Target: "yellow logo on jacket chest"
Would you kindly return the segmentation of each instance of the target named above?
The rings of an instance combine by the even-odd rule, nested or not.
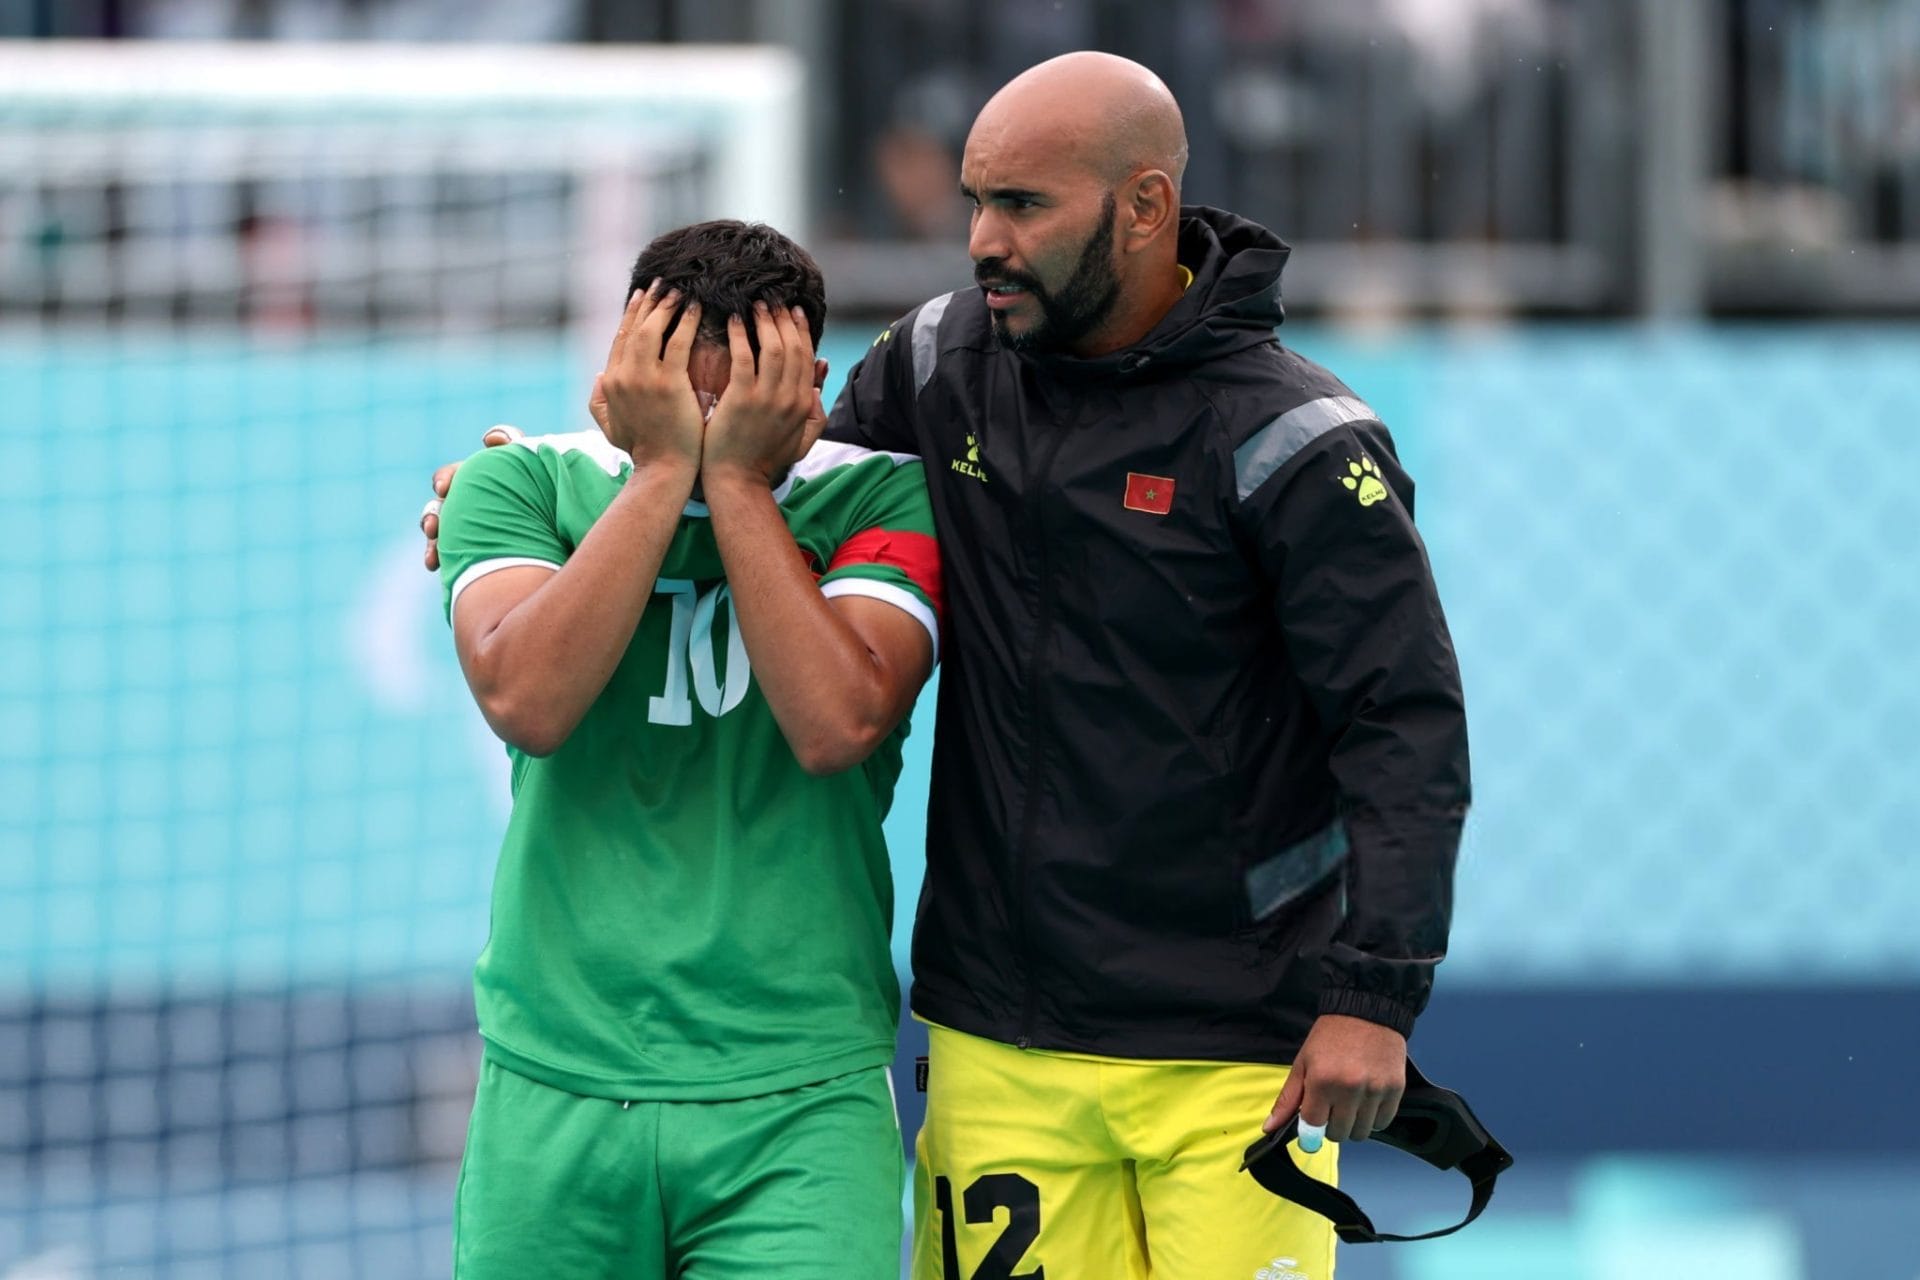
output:
[[[988,483],[988,478],[979,463],[980,451],[976,437],[970,433],[965,437],[967,447],[964,459],[953,459],[950,463],[951,470],[974,479],[982,483]]]

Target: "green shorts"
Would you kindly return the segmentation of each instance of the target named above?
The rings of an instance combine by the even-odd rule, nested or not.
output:
[[[622,1103],[567,1093],[484,1060],[461,1169],[454,1224],[456,1280],[651,1280],[682,1276],[696,1280],[898,1280],[901,1262],[903,1152],[886,1067],[876,1067],[788,1091],[735,1101]]]

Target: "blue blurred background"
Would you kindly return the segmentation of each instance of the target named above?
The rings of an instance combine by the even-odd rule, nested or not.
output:
[[[1340,1275],[1361,1280],[1606,1280],[1612,1276],[1816,1280],[1920,1277],[1920,1114],[1903,1103],[1920,1035],[1920,542],[1911,510],[1920,433],[1920,4],[1805,0],[1607,5],[1566,0],[983,4],[906,0],[730,4],[142,3],[0,4],[0,113],[0,1199],[0,1278],[440,1276],[477,1047],[468,984],[506,804],[504,756],[466,697],[413,524],[432,467],[471,451],[488,423],[573,431],[633,253],[652,232],[700,216],[763,215],[816,246],[829,278],[831,390],[882,323],[967,278],[956,151],[974,107],[1008,74],[1065,47],[1107,47],[1155,65],[1183,99],[1196,149],[1187,198],[1247,212],[1297,243],[1285,339],[1340,374],[1396,432],[1467,680],[1476,774],[1452,950],[1414,1046],[1429,1074],[1462,1090],[1520,1160],[1484,1220],[1445,1243],[1346,1249]],[[1453,1182],[1360,1149],[1347,1182],[1380,1223],[1418,1229],[1459,1213]],[[929,699],[890,821],[900,968],[920,877]],[[907,1024],[899,1074],[908,1137],[918,1117]]]

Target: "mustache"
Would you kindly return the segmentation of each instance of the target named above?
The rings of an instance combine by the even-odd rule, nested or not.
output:
[[[1039,282],[1033,278],[1022,273],[1010,270],[998,264],[997,260],[987,260],[976,265],[974,273],[977,286],[986,287],[989,283],[1015,285],[1023,288],[1036,295],[1042,292]]]

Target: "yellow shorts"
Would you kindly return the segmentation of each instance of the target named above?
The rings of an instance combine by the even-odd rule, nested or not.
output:
[[[1332,1280],[1335,1236],[1329,1221],[1266,1192],[1237,1166],[1288,1075],[1285,1067],[1230,1063],[1116,1059],[1024,1049],[933,1026],[930,1030],[927,1112],[917,1145],[912,1280],[1003,1280],[1044,1273],[1052,1280]],[[1338,1148],[1329,1142],[1314,1156],[1294,1155],[1315,1178],[1335,1182]]]

